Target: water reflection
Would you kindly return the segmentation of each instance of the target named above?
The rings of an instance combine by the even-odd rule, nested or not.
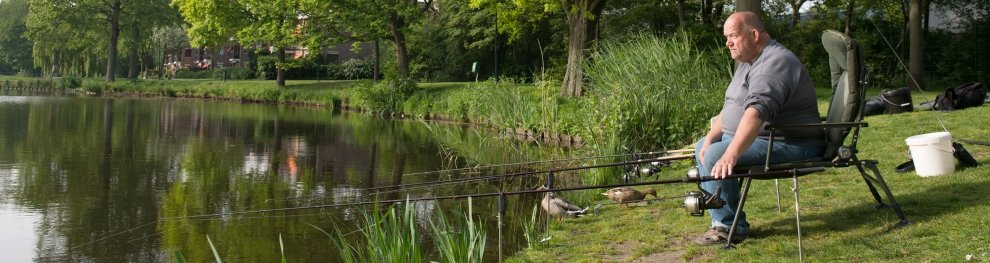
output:
[[[402,176],[406,173],[436,170],[478,162],[492,163],[538,157],[519,155],[530,151],[485,138],[490,136],[457,126],[428,126],[418,122],[395,122],[351,114],[339,114],[317,109],[181,100],[117,100],[100,98],[0,96],[0,223],[3,231],[2,246],[4,258],[44,261],[151,262],[171,260],[178,252],[191,263],[213,260],[207,235],[220,252],[228,261],[277,261],[281,256],[279,238],[283,239],[285,256],[292,261],[325,261],[334,257],[333,247],[319,229],[333,230],[333,221],[352,222],[358,215],[355,208],[290,210],[278,209],[360,201],[402,199],[405,195],[428,196],[497,190],[497,182],[369,196],[363,188],[437,180],[436,176]],[[416,207],[424,228],[436,210],[453,208],[459,202],[421,202]],[[488,227],[494,227],[493,200],[475,200],[475,211]],[[517,218],[528,218],[529,202],[521,202]],[[506,234],[511,247],[518,247],[522,236]],[[509,225],[506,229],[519,233],[519,224]],[[274,212],[242,213],[266,210]]]

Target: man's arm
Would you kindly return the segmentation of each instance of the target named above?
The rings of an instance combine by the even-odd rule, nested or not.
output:
[[[732,173],[732,170],[741,155],[746,149],[750,147],[755,140],[764,121],[759,117],[759,113],[755,108],[747,107],[744,113],[739,125],[733,138],[725,152],[712,168],[711,175],[716,178],[721,179]]]

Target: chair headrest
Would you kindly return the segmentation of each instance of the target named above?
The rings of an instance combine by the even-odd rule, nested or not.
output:
[[[827,30],[823,32],[822,39],[822,43],[827,52],[832,59],[831,62],[836,64],[843,70],[848,70],[848,54],[856,51],[856,45],[850,37],[840,32],[832,30]]]

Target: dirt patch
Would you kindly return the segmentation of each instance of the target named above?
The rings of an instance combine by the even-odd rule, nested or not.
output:
[[[634,251],[639,245],[639,241],[629,241],[617,244],[612,246],[612,250],[617,253],[603,258],[603,261],[610,262],[617,262],[626,260],[632,256]]]
[[[684,258],[686,251],[680,250],[674,251],[668,251],[656,253],[640,258],[636,259],[633,263],[637,263],[644,262],[642,263],[653,262],[687,262]]]

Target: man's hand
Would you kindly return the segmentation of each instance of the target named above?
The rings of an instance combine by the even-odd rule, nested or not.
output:
[[[730,154],[726,153],[716,162],[712,168],[711,173],[712,176],[717,179],[721,179],[725,178],[732,173],[733,169],[737,162],[738,156],[734,155],[730,156]]]
[[[730,143],[725,152],[712,168],[711,175],[717,179],[722,179],[731,174],[741,154],[752,145],[756,138],[763,122],[760,118],[757,110],[751,107],[746,109],[738,127],[734,138]]]

